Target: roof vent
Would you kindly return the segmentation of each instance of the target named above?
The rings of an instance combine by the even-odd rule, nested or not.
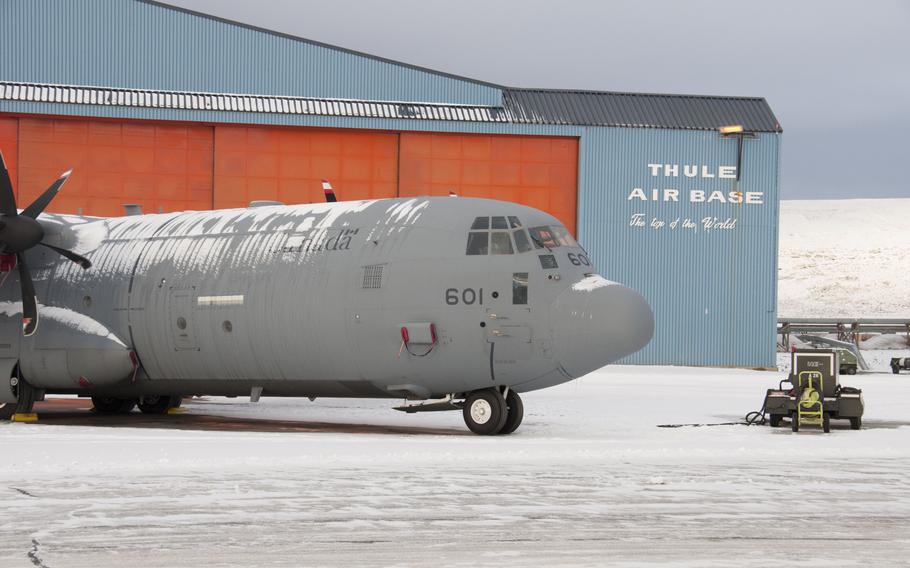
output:
[[[123,205],[126,216],[135,216],[142,215],[142,209],[141,205],[137,204],[125,204]]]

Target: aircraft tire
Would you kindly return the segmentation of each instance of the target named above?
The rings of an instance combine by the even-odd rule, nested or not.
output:
[[[469,394],[465,401],[463,409],[463,416],[466,424],[471,431],[480,435],[496,435],[503,429],[508,414],[506,402],[499,390],[491,388],[475,391]]]
[[[135,407],[137,403],[137,399],[122,399],[107,397],[92,397],[93,407],[92,411],[102,414],[110,415],[119,414],[129,414]]]
[[[178,399],[180,398],[166,395],[149,395],[139,399],[138,404],[140,411],[145,414],[165,414],[170,407],[177,406],[173,402],[174,399]]]
[[[513,433],[521,424],[523,417],[523,403],[518,393],[510,388],[505,398],[507,410],[507,414],[505,422],[502,428],[499,432],[500,435],[507,435]]]

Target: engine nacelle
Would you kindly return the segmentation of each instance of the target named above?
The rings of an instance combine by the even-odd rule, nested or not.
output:
[[[33,387],[41,389],[76,389],[111,385],[128,378],[134,373],[136,366],[135,356],[127,345],[104,325],[88,316],[65,308],[41,306],[39,310],[41,332],[23,340],[20,361],[21,374]]]

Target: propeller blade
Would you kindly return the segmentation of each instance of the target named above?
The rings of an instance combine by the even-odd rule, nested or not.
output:
[[[89,269],[92,265],[88,259],[72,251],[54,246],[43,242],[39,243],[39,244],[53,250],[62,256],[80,265],[84,269]]]
[[[17,211],[15,197],[9,173],[6,166],[2,153],[0,151],[0,212],[4,215],[17,216]]]
[[[35,219],[50,203],[70,176],[72,170],[65,172],[43,193],[31,204],[23,210],[22,215]]]
[[[25,336],[30,336],[36,331],[38,324],[38,318],[37,301],[33,283],[23,254],[17,254],[22,300],[23,316],[22,314],[23,330]]]

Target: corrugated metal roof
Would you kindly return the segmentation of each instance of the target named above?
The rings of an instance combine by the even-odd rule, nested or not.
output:
[[[782,128],[764,98],[757,98],[653,94],[527,89],[505,89],[502,103],[514,122],[536,124],[555,124],[624,127],[662,128],[694,130],[714,130],[722,126],[740,124],[749,132],[781,132]]]
[[[489,106],[336,99],[326,99],[253,95],[181,92],[109,88],[10,82],[0,82],[0,100],[106,106],[212,111],[354,117],[481,122],[511,122],[502,108]]]
[[[61,85],[0,81],[0,100],[143,108],[325,116],[529,124],[660,128],[690,130],[714,130],[725,125],[738,124],[752,132],[781,132],[781,128],[766,101],[761,98],[739,98],[574,91],[511,89],[504,91],[502,107],[477,105],[294,97],[241,94],[207,93]]]

